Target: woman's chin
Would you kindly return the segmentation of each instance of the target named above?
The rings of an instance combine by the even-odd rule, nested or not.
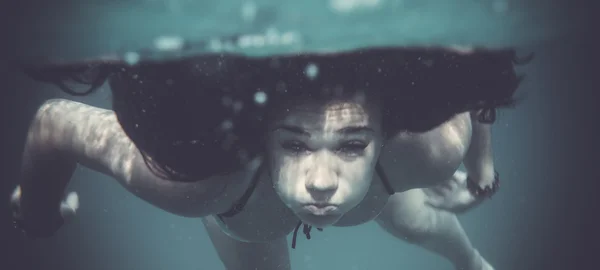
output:
[[[322,228],[334,225],[341,217],[341,215],[334,214],[328,215],[316,215],[308,213],[297,213],[298,217],[300,218],[302,222],[311,226],[319,228]]]

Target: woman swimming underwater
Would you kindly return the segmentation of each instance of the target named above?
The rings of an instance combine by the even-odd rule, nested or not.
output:
[[[443,48],[392,48],[363,49],[332,53],[313,53],[250,57],[234,54],[211,54],[164,61],[143,61],[132,66],[118,60],[34,68],[27,73],[36,80],[55,83],[68,92],[76,94],[63,83],[66,78],[98,87],[107,78],[113,94],[113,109],[106,110],[67,100],[50,100],[41,106],[30,127],[23,155],[22,179],[12,198],[17,225],[31,237],[50,237],[77,209],[72,196],[61,204],[61,199],[77,163],[112,177],[136,196],[166,211],[186,217],[201,217],[226,269],[291,269],[286,235],[294,233],[291,248],[295,247],[299,230],[309,239],[311,230],[337,226],[353,226],[374,220],[391,235],[421,246],[446,258],[458,269],[494,269],[471,244],[456,217],[496,192],[499,178],[494,169],[490,135],[496,109],[514,105],[514,94],[520,82],[514,70],[516,59],[514,50],[480,50],[459,51]],[[467,172],[457,171],[463,163]]]

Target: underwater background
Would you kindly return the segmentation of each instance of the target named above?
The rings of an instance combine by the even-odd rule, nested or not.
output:
[[[598,32],[591,22],[594,7],[578,1],[456,0],[223,0],[77,0],[43,1],[26,0],[5,5],[0,14],[7,41],[2,42],[3,60],[0,69],[6,88],[2,95],[2,153],[1,198],[6,198],[6,204],[0,204],[0,269],[124,270],[129,269],[224,270],[199,219],[181,218],[153,207],[128,193],[114,180],[84,168],[78,168],[67,190],[79,192],[81,207],[75,221],[62,227],[53,238],[31,241],[12,228],[8,203],[9,194],[17,183],[20,156],[29,122],[38,106],[47,98],[64,97],[55,87],[30,81],[18,70],[21,65],[49,59],[80,59],[114,52],[125,53],[143,48],[163,49],[190,40],[207,40],[230,35],[259,35],[276,37],[274,44],[254,44],[242,49],[254,54],[321,49],[335,50],[378,45],[472,45],[490,47],[515,47],[521,55],[535,52],[535,61],[517,70],[527,76],[516,94],[524,100],[517,108],[501,111],[493,133],[496,166],[502,177],[502,188],[494,198],[459,218],[474,245],[496,269],[600,269],[593,265],[596,230],[592,223],[596,215],[594,187],[600,176],[592,170],[597,154],[593,144],[597,134],[594,124],[599,122],[593,90],[597,90],[598,69],[591,41]],[[290,251],[293,270],[453,269],[450,263],[425,250],[390,237],[372,222],[357,227],[328,229],[314,234],[310,241],[300,238],[298,248]],[[110,108],[110,90],[105,86],[93,96],[77,99],[88,104]]]

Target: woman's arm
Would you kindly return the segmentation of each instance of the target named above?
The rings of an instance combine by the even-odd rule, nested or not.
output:
[[[456,171],[452,177],[442,185],[424,190],[428,196],[427,203],[432,207],[456,213],[463,213],[478,205],[495,192],[498,184],[495,180],[495,175],[491,136],[491,130],[492,122],[484,122],[480,121],[480,112],[470,112],[472,132],[470,145],[463,159],[463,164],[467,172]]]
[[[483,189],[487,187],[492,188],[494,181],[495,175],[492,144],[492,122],[489,123],[480,121],[480,112],[471,112],[472,133],[471,142],[468,150],[463,161],[469,179]]]
[[[72,101],[56,99],[47,102],[41,106],[30,127],[27,137],[22,163],[20,213],[27,226],[43,226],[43,223],[57,218],[59,206],[65,189],[78,163],[114,178],[129,191],[146,201],[169,212],[184,216],[204,216],[225,211],[244,190],[244,185],[227,185],[233,177],[213,177],[202,181],[187,183],[170,181],[157,177],[147,167],[140,152],[122,130],[113,112]]]

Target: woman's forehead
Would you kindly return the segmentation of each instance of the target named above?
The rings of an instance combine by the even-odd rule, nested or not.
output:
[[[374,110],[364,102],[346,101],[338,101],[334,102],[329,102],[325,104],[317,102],[305,102],[291,106],[284,111],[281,118],[275,123],[290,126],[299,127],[308,131],[333,131],[342,129],[346,127],[353,126],[359,127],[364,126],[372,126],[377,120],[375,110]]]

